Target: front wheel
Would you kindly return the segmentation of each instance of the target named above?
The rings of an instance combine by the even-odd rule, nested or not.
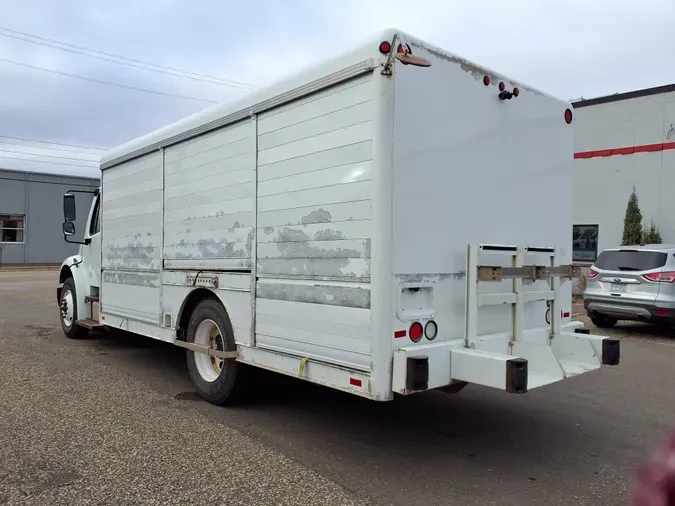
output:
[[[244,390],[247,386],[243,376],[246,366],[235,361],[210,356],[206,354],[188,350],[186,354],[189,374],[193,384],[201,397],[208,402],[218,405],[237,402],[241,400]],[[212,348],[219,351],[236,351],[234,335],[230,321],[225,310],[220,302],[214,298],[209,298],[200,302],[194,310],[190,318],[187,331],[186,342]]]
[[[63,331],[68,338],[75,339],[80,339],[86,337],[88,333],[87,329],[78,326],[76,323],[78,315],[77,300],[74,281],[72,277],[68,277],[63,284],[59,302],[60,320]]]

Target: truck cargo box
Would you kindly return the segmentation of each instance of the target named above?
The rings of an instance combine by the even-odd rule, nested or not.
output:
[[[571,317],[571,267],[573,116],[569,103],[396,30],[388,30],[359,48],[235,102],[211,108],[110,151],[102,160],[101,233],[94,233],[78,258],[98,256],[85,283],[77,286],[78,307],[85,308],[84,296],[95,295],[102,323],[187,347],[191,375],[199,392],[213,402],[225,401],[235,381],[237,363],[259,366],[378,400],[419,391],[475,383],[519,393],[618,361],[618,342],[582,333]],[[62,283],[75,268],[65,261]]]

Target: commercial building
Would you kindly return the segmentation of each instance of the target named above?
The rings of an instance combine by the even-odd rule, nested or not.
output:
[[[63,212],[63,194],[69,190],[93,190],[99,186],[99,179],[33,172],[0,169],[0,261],[4,264],[34,264],[61,263],[65,257],[77,253],[78,245],[65,242],[62,234]],[[79,215],[76,222],[77,237],[81,238],[92,195],[87,193],[76,193]]]
[[[664,243],[675,243],[675,139],[675,84],[588,99],[573,101],[575,116],[574,206],[573,259],[580,263],[593,262],[602,249],[621,246],[625,213],[630,194],[635,188],[643,218],[643,226],[656,225]]]

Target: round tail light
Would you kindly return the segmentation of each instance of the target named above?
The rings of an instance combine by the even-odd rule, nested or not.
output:
[[[390,52],[391,48],[391,44],[387,41],[382,41],[379,47],[379,51],[383,54],[387,54]]]
[[[515,87],[514,87],[513,91],[513,95],[516,97],[520,96],[519,95],[519,88]]]
[[[429,340],[433,340],[437,336],[438,330],[437,324],[433,321],[428,321],[424,328],[426,338]]]
[[[505,89],[505,84],[504,82],[500,82],[498,86],[500,91],[504,91]]]
[[[566,109],[564,115],[565,120],[567,124],[571,124],[573,117],[572,111],[570,109]]]
[[[411,326],[409,330],[409,334],[410,338],[413,342],[419,342],[423,336],[424,332],[422,325],[418,322],[414,322]]]
[[[487,86],[489,85],[491,81],[489,76],[484,76],[483,81],[484,85]]]

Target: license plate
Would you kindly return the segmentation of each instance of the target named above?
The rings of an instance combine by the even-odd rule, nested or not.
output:
[[[622,283],[612,283],[611,286],[610,290],[613,292],[620,292],[625,293],[627,290],[627,285]]]

